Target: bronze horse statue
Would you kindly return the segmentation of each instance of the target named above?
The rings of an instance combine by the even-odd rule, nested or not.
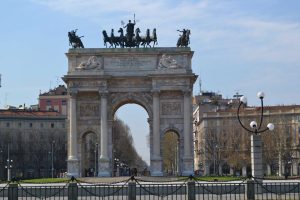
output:
[[[104,45],[107,49],[107,42],[110,43],[110,48],[112,45],[110,38],[108,36],[106,31],[104,30],[102,31],[103,37]]]
[[[157,40],[156,29],[155,27],[152,32],[151,40],[153,41],[153,47],[158,44]]]
[[[185,30],[184,28],[183,31],[179,31],[183,33],[182,36],[181,34],[177,42],[177,47],[186,47],[190,44],[190,40],[189,37],[191,33],[189,29]]]
[[[80,38],[84,37],[85,36],[78,37],[76,34],[77,29],[75,30],[70,31],[72,32],[68,32],[69,41],[69,45],[73,47],[71,48],[84,48],[84,46]]]
[[[127,38],[124,36],[123,28],[119,28],[118,33],[120,33],[120,36],[118,38],[118,44],[119,44],[121,48],[125,48],[124,47],[126,43]]]
[[[157,45],[157,41],[156,28],[154,28],[152,34],[152,36],[150,36],[150,29],[147,29],[146,32],[145,40],[143,41],[141,45],[143,45],[145,47],[151,47],[150,43],[153,42],[153,47],[154,47],[156,43]]]
[[[119,37],[115,37],[112,33],[112,36],[110,37],[108,36],[106,31],[104,30],[102,31],[104,44],[106,47],[107,49],[107,41],[110,45],[109,48],[113,47],[114,45],[115,49],[117,45],[118,47],[119,43]]]

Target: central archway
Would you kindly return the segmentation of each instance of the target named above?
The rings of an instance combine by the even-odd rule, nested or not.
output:
[[[152,101],[152,97],[146,93],[115,93],[113,94],[112,94],[110,99],[111,103],[111,110],[110,117],[109,117],[112,122],[114,122],[116,115],[117,112],[128,105],[134,105],[141,108],[142,110],[146,112],[147,117],[146,122],[148,124],[144,124],[148,127],[147,129],[147,133],[149,136],[148,140],[151,140],[152,136],[151,135],[151,125],[152,111],[152,107],[150,102]],[[116,159],[114,153],[115,153],[113,143],[114,143],[112,138],[112,146],[111,144],[112,149],[110,150],[112,153],[113,160],[117,159],[120,163],[118,156]],[[140,167],[134,166],[130,166],[129,162],[127,164],[123,159],[123,162],[125,162],[126,166],[129,164],[129,166],[128,167],[132,169],[136,167],[139,172],[141,170]],[[111,126],[112,134],[111,134],[113,137],[113,125],[115,124],[111,123],[112,127]],[[151,147],[149,147],[150,161],[151,159]],[[146,136],[145,138],[145,145],[146,143]],[[148,143],[151,144],[151,141]],[[148,168],[147,166],[147,170],[149,170]],[[116,168],[116,166],[113,167]]]
[[[124,166],[129,168],[131,173],[125,173],[132,175],[135,170],[139,174],[144,175],[149,174],[150,159],[149,122],[149,117],[145,109],[139,105],[134,103],[125,104],[118,108],[114,115],[112,140],[113,146],[112,153],[113,151],[113,160],[115,161],[114,168],[114,175],[124,175]]]
[[[150,146],[150,167],[152,176],[163,176],[162,149],[162,140],[166,130],[176,130],[180,139],[178,146],[178,163],[180,163],[178,174],[186,176],[194,174],[193,165],[192,116],[192,93],[193,85],[197,77],[191,70],[191,60],[193,53],[188,46],[179,48],[123,49],[70,49],[67,54],[68,60],[68,74],[64,76],[64,80],[67,84],[69,93],[68,134],[68,176],[82,177],[86,161],[84,151],[81,150],[84,145],[84,133],[89,132],[95,133],[95,140],[99,145],[97,150],[99,154],[97,158],[98,165],[97,170],[97,176],[112,176],[114,163],[112,139],[112,131],[114,116],[117,109],[126,104],[137,104],[143,107],[148,114]]]

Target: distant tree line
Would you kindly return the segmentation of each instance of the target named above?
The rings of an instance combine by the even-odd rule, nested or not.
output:
[[[131,169],[135,168],[140,172],[147,168],[147,164],[141,157],[137,152],[134,146],[133,139],[130,129],[123,121],[118,118],[117,117],[114,121],[113,126],[113,153],[114,159],[118,159],[120,163],[121,162],[127,165]]]

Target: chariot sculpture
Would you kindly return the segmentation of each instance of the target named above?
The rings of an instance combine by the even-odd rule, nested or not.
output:
[[[114,31],[114,29],[111,29],[111,33],[109,37],[105,29],[102,32],[103,36],[104,46],[109,47],[115,47],[119,46],[122,48],[127,47],[131,48],[132,47],[141,47],[139,46],[147,47],[153,47],[158,44],[157,41],[156,29],[155,27],[152,31],[152,35],[150,35],[150,29],[146,29],[146,34],[147,35],[143,36],[140,35],[141,31],[139,28],[133,29],[136,24],[136,20],[134,19],[132,23],[130,19],[126,25],[123,21],[122,24],[123,26],[118,29],[119,36],[115,36]],[[124,36],[124,32],[123,28],[126,28],[126,33]],[[152,46],[151,45],[152,42]]]

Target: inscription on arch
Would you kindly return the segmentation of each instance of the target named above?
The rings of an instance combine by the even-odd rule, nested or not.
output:
[[[80,113],[80,117],[98,117],[99,115],[99,104],[95,103],[81,103],[79,107]]]
[[[162,109],[162,115],[180,115],[182,113],[181,102],[179,101],[175,101],[177,102],[162,102],[161,111]]]

